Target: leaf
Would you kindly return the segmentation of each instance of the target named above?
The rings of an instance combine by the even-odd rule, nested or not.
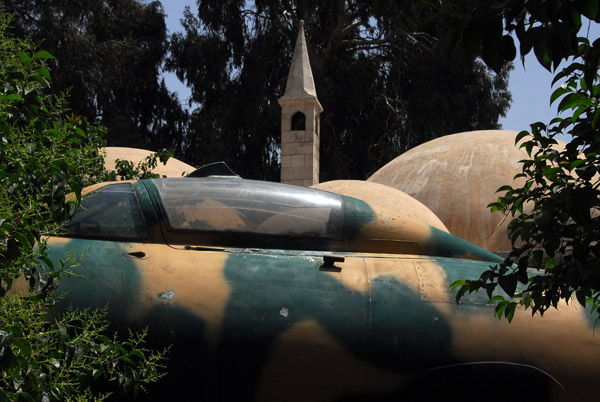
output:
[[[36,72],[48,80],[52,79],[51,78],[49,71],[49,70],[43,67],[40,67],[35,70]]]
[[[534,266],[535,267],[539,269],[541,267],[543,256],[543,251],[541,250],[534,250],[532,253],[532,262]]]
[[[595,130],[598,128],[599,124],[598,124],[600,117],[600,108],[598,108],[595,112],[593,116],[591,124],[593,129]]]
[[[597,19],[600,15],[599,14],[599,5],[598,1],[592,0],[586,0],[582,1],[577,1],[573,3],[577,11],[584,15],[587,19],[593,20]]]
[[[20,354],[26,357],[32,356],[31,355],[32,350],[30,342],[23,338],[19,337],[15,337],[11,339],[11,343],[18,348]]]
[[[583,164],[587,163],[587,161],[582,159],[577,159],[569,164],[569,170],[571,170],[580,166]]]
[[[588,88],[588,84],[585,79],[583,79],[579,80],[579,81],[581,89],[583,92],[587,92]]]
[[[106,345],[112,346],[113,343],[112,340],[105,335],[99,335],[97,338],[98,341]]]
[[[529,30],[522,29],[518,29],[516,32],[519,40],[520,46],[520,55],[522,56],[522,60],[524,63],[524,56],[528,54],[531,50],[533,46],[533,36]]]
[[[531,292],[527,292],[524,298],[523,303],[525,307],[525,308],[529,308],[531,306],[532,298]]]
[[[122,355],[118,357],[118,359],[123,361],[129,364],[130,365],[134,366],[135,364],[128,356]]]
[[[559,112],[566,111],[567,109],[571,109],[579,105],[580,103],[581,97],[579,94],[575,93],[571,93],[563,98],[559,104],[557,108]]]
[[[550,104],[553,104],[557,99],[566,94],[570,92],[571,92],[571,90],[565,87],[561,86],[554,90],[552,94],[551,93]]]
[[[146,359],[144,355],[141,351],[136,349],[137,350],[132,350],[129,354],[130,357],[136,357],[142,361],[146,361]]]
[[[505,299],[504,297],[500,295],[497,295],[489,299],[488,304],[494,303],[495,302],[504,301]]]
[[[30,68],[31,66],[31,58],[28,54],[21,52],[19,52],[18,55],[25,67]]]
[[[49,81],[45,78],[43,76],[39,75],[36,74],[31,77],[40,83],[45,86],[49,86]]]
[[[499,320],[500,319],[501,319],[503,313],[509,303],[509,301],[505,300],[503,301],[502,301],[497,305],[495,309],[495,313]]]
[[[81,128],[77,127],[75,130],[76,134],[77,134],[81,137],[85,139],[86,137],[87,139],[87,135]]]
[[[511,61],[515,59],[516,55],[516,49],[513,38],[509,35],[504,35],[503,37],[502,46],[503,56],[504,60]]]
[[[502,186],[496,190],[496,193],[501,192],[511,191],[513,190],[512,186],[508,185],[504,185]]]
[[[469,289],[471,287],[468,285],[463,285],[458,291],[455,297],[456,303],[459,304],[460,300]]]
[[[577,301],[585,308],[586,306],[586,302],[587,300],[585,292],[582,290],[580,289],[575,292]]]
[[[501,18],[493,18],[485,22],[483,36],[481,56],[488,67],[489,67],[497,73],[499,73],[504,62],[503,35],[503,23]],[[512,41],[509,35],[508,38]]]
[[[562,172],[562,169],[559,167],[544,167],[543,169],[542,167],[542,172],[547,179],[551,181],[554,181],[558,173]]]
[[[12,233],[14,237],[20,245],[22,249],[26,252],[32,248],[32,244],[28,241],[27,236],[26,237],[23,233],[16,231]]]
[[[46,256],[47,255],[43,255],[38,257],[38,259],[42,261],[51,271],[54,270],[54,265],[53,261]]]
[[[127,353],[127,351],[120,345],[122,344],[117,343],[113,343],[112,346],[114,349],[123,355],[126,355]]]
[[[591,164],[586,164],[585,166],[579,167],[575,169],[576,174],[583,180],[588,181],[596,174],[597,170],[595,166]]]
[[[6,121],[2,120],[0,120],[0,130],[4,135],[8,135],[10,132],[10,127]],[[2,140],[2,142],[7,142],[5,137],[3,137]]]
[[[451,291],[454,291],[457,287],[462,286],[468,285],[468,283],[464,280],[455,280],[450,286]]]
[[[545,30],[549,35],[549,40],[551,44],[551,53],[554,70],[558,67],[561,61],[574,54],[577,50],[578,43],[576,37],[576,32],[579,28],[577,27],[573,28],[563,21],[555,21]],[[579,22],[578,21],[580,27],[580,20]]]
[[[97,380],[101,375],[105,374],[105,372],[103,368],[101,367],[99,368],[94,368],[92,371],[92,375],[94,380]]]
[[[5,98],[9,101],[22,101],[24,100],[23,97],[18,94],[14,93],[10,94]]]
[[[544,263],[545,263],[544,269],[549,270],[553,269],[557,264],[557,263],[556,259],[549,257],[548,257],[544,259]]]
[[[524,130],[520,132],[519,132],[515,138],[515,145],[517,145],[520,141],[523,138],[531,134],[528,131]]]
[[[516,289],[517,283],[517,279],[516,275],[512,274],[508,274],[510,275],[506,275],[498,277],[498,283],[503,290],[512,298],[514,295]]]
[[[588,108],[585,106],[579,106],[575,111],[572,118],[573,124],[577,123],[577,120],[579,120],[579,115],[580,117],[582,113],[587,112]]]
[[[56,138],[60,138],[62,134],[60,130],[56,129],[49,129],[45,131],[46,133],[50,134]]]
[[[33,58],[36,59],[53,59],[55,58],[52,54],[47,51],[43,50],[41,50],[34,54]]]
[[[552,43],[549,32],[542,27],[535,27],[530,29],[533,36],[533,44],[534,52],[539,63],[547,70],[551,72],[552,56]]]
[[[510,302],[506,308],[505,311],[505,316],[507,319],[509,323],[511,323],[514,317],[514,316],[516,309],[516,302]]]
[[[579,30],[581,26],[581,12],[575,11],[577,10],[571,9],[567,16],[568,22],[570,26],[575,27]],[[591,2],[597,3],[595,0]]]

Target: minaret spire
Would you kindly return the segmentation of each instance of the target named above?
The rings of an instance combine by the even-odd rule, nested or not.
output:
[[[317,96],[308,54],[308,50],[305,38],[304,25],[304,21],[301,20],[299,24],[299,30],[294,52],[286,86],[285,94],[280,100],[297,99],[305,99],[309,98],[317,100]]]
[[[304,30],[304,21],[300,21],[298,34],[284,95],[279,100],[282,110],[281,165],[281,182],[306,186],[310,186],[319,183],[319,144],[320,140],[319,127],[319,115],[323,110],[321,105],[318,101],[308,53]]]

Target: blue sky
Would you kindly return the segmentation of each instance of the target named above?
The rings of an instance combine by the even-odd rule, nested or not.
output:
[[[529,124],[539,121],[548,124],[557,114],[556,106],[558,102],[550,105],[549,101],[552,90],[551,86],[553,74],[544,69],[538,62],[532,52],[526,56],[525,65],[519,60],[514,61],[514,68],[510,75],[509,87],[513,100],[506,117],[500,119],[503,129],[519,131],[529,128]],[[588,38],[592,41],[600,37],[600,26],[596,24],[591,24]],[[559,67],[559,71],[565,65],[564,61]],[[561,83],[555,85],[554,89]],[[587,25],[583,28],[587,30]]]
[[[514,62],[514,69],[510,74],[509,87],[513,100],[506,117],[500,119],[503,129],[519,131],[529,129],[529,124],[539,121],[549,123],[552,118],[556,117],[556,105],[549,105],[550,95],[552,91],[551,84],[553,75],[539,65],[534,55],[530,53],[527,57],[524,66],[519,59]],[[164,10],[167,15],[167,27],[170,34],[182,29],[179,21],[183,16],[184,7],[188,5],[194,10],[195,0],[162,0]],[[187,101],[191,92],[172,74],[165,74],[165,79],[168,87],[179,94],[179,98],[183,101]],[[591,41],[600,37],[600,25],[592,24],[589,36]]]

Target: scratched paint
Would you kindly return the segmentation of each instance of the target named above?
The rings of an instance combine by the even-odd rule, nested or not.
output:
[[[175,292],[172,290],[166,290],[168,291],[161,292],[157,294],[158,299],[163,300],[172,300],[175,296]]]

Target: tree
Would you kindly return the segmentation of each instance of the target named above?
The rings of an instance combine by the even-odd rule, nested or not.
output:
[[[53,72],[53,83],[52,90],[54,94],[69,93],[70,107],[74,113],[85,117],[91,122],[98,122],[108,128],[105,138],[109,145],[140,147],[156,149],[169,148],[176,150],[186,129],[187,113],[181,106],[176,96],[167,89],[164,82],[159,79],[163,62],[167,51],[167,33],[162,8],[158,0],[147,3],[139,0],[57,0],[47,1],[23,0],[4,0],[4,8],[15,17],[13,25],[15,36],[25,39],[30,37],[35,43],[42,43],[56,58],[50,65]]]
[[[54,263],[47,257],[44,236],[58,233],[62,225],[72,214],[80,199],[83,186],[95,182],[106,174],[100,149],[103,145],[103,128],[89,124],[86,119],[65,112],[64,98],[48,95],[51,79],[48,63],[54,56],[28,42],[14,39],[7,32],[10,19],[6,13],[0,13],[0,318],[0,400],[35,401],[104,399],[108,394],[91,392],[90,383],[99,378],[123,391],[133,390],[135,394],[146,383],[155,381],[162,376],[159,371],[164,354],[144,350],[144,333],[131,335],[126,341],[106,336],[107,323],[102,311],[69,311],[61,315],[53,314],[52,292],[58,279],[77,260]],[[25,293],[16,293],[14,288],[19,279],[24,280]]]
[[[490,207],[512,215],[508,230],[514,248],[503,264],[491,268],[474,281],[457,281],[452,286],[458,288],[457,301],[466,292],[485,289],[490,297],[499,285],[510,297],[495,296],[492,300],[497,300],[496,313],[511,320],[518,304],[532,309],[532,313],[543,313],[561,301],[572,302],[573,296],[584,307],[590,307],[600,319],[600,216],[598,212],[600,205],[600,140],[600,78],[598,71],[600,60],[600,39],[591,43],[586,37],[577,37],[582,25],[582,17],[600,23],[600,9],[597,1],[582,0],[578,1],[514,1],[498,9],[474,10],[468,15],[454,10],[463,44],[468,47],[483,46],[489,66],[494,67],[500,59],[515,57],[514,43],[509,33],[514,32],[519,40],[521,57],[533,50],[539,62],[549,70],[555,70],[563,60],[573,57],[563,70],[556,74],[553,83],[562,83],[551,95],[551,102],[559,101],[557,110],[571,115],[554,119],[547,125],[539,122],[531,125],[531,132],[521,131],[515,141],[526,149],[530,157],[522,161],[522,172],[516,176],[526,179],[522,187],[503,186],[498,191],[503,194]],[[557,134],[570,134],[571,140],[563,150],[555,149]],[[491,33],[485,30],[486,25],[494,27]],[[527,270],[530,265],[538,271]]]
[[[61,61],[53,66],[56,93],[70,89],[73,111],[108,127],[107,140],[110,145],[136,146],[173,149],[179,158],[198,165],[221,159],[229,162],[236,171],[246,177],[279,179],[280,110],[277,100],[283,93],[299,19],[305,20],[316,83],[325,112],[322,116],[322,180],[337,178],[365,178],[399,153],[432,138],[458,131],[496,127],[510,100],[506,87],[507,68],[495,76],[474,57],[464,58],[459,50],[449,55],[443,54],[438,38],[451,26],[420,3],[305,0],[301,2],[236,1],[222,2],[211,0],[198,2],[197,16],[190,11],[184,16],[184,33],[171,36],[170,55],[166,65],[191,87],[194,110],[190,116],[157,78],[167,51],[164,17],[159,2],[92,0],[8,1],[5,7],[16,14],[15,30],[19,36],[31,35],[37,41],[47,37],[49,50]]]
[[[219,159],[229,161],[235,171],[247,177],[278,180],[278,156],[280,128],[278,99],[283,95],[299,20],[304,20],[312,68],[320,100],[325,110],[321,117],[321,180],[366,177],[398,154],[429,139],[459,131],[497,127],[497,121],[507,108],[510,98],[506,89],[507,67],[495,76],[473,57],[467,58],[458,50],[448,56],[440,51],[439,38],[450,26],[429,8],[419,3],[386,1],[376,2],[306,0],[297,2],[241,1],[226,2],[207,0],[198,2],[197,15],[187,10],[183,19],[184,32],[174,34],[171,39],[171,55],[165,65],[191,88],[194,109],[183,145],[183,158],[200,164]]]

